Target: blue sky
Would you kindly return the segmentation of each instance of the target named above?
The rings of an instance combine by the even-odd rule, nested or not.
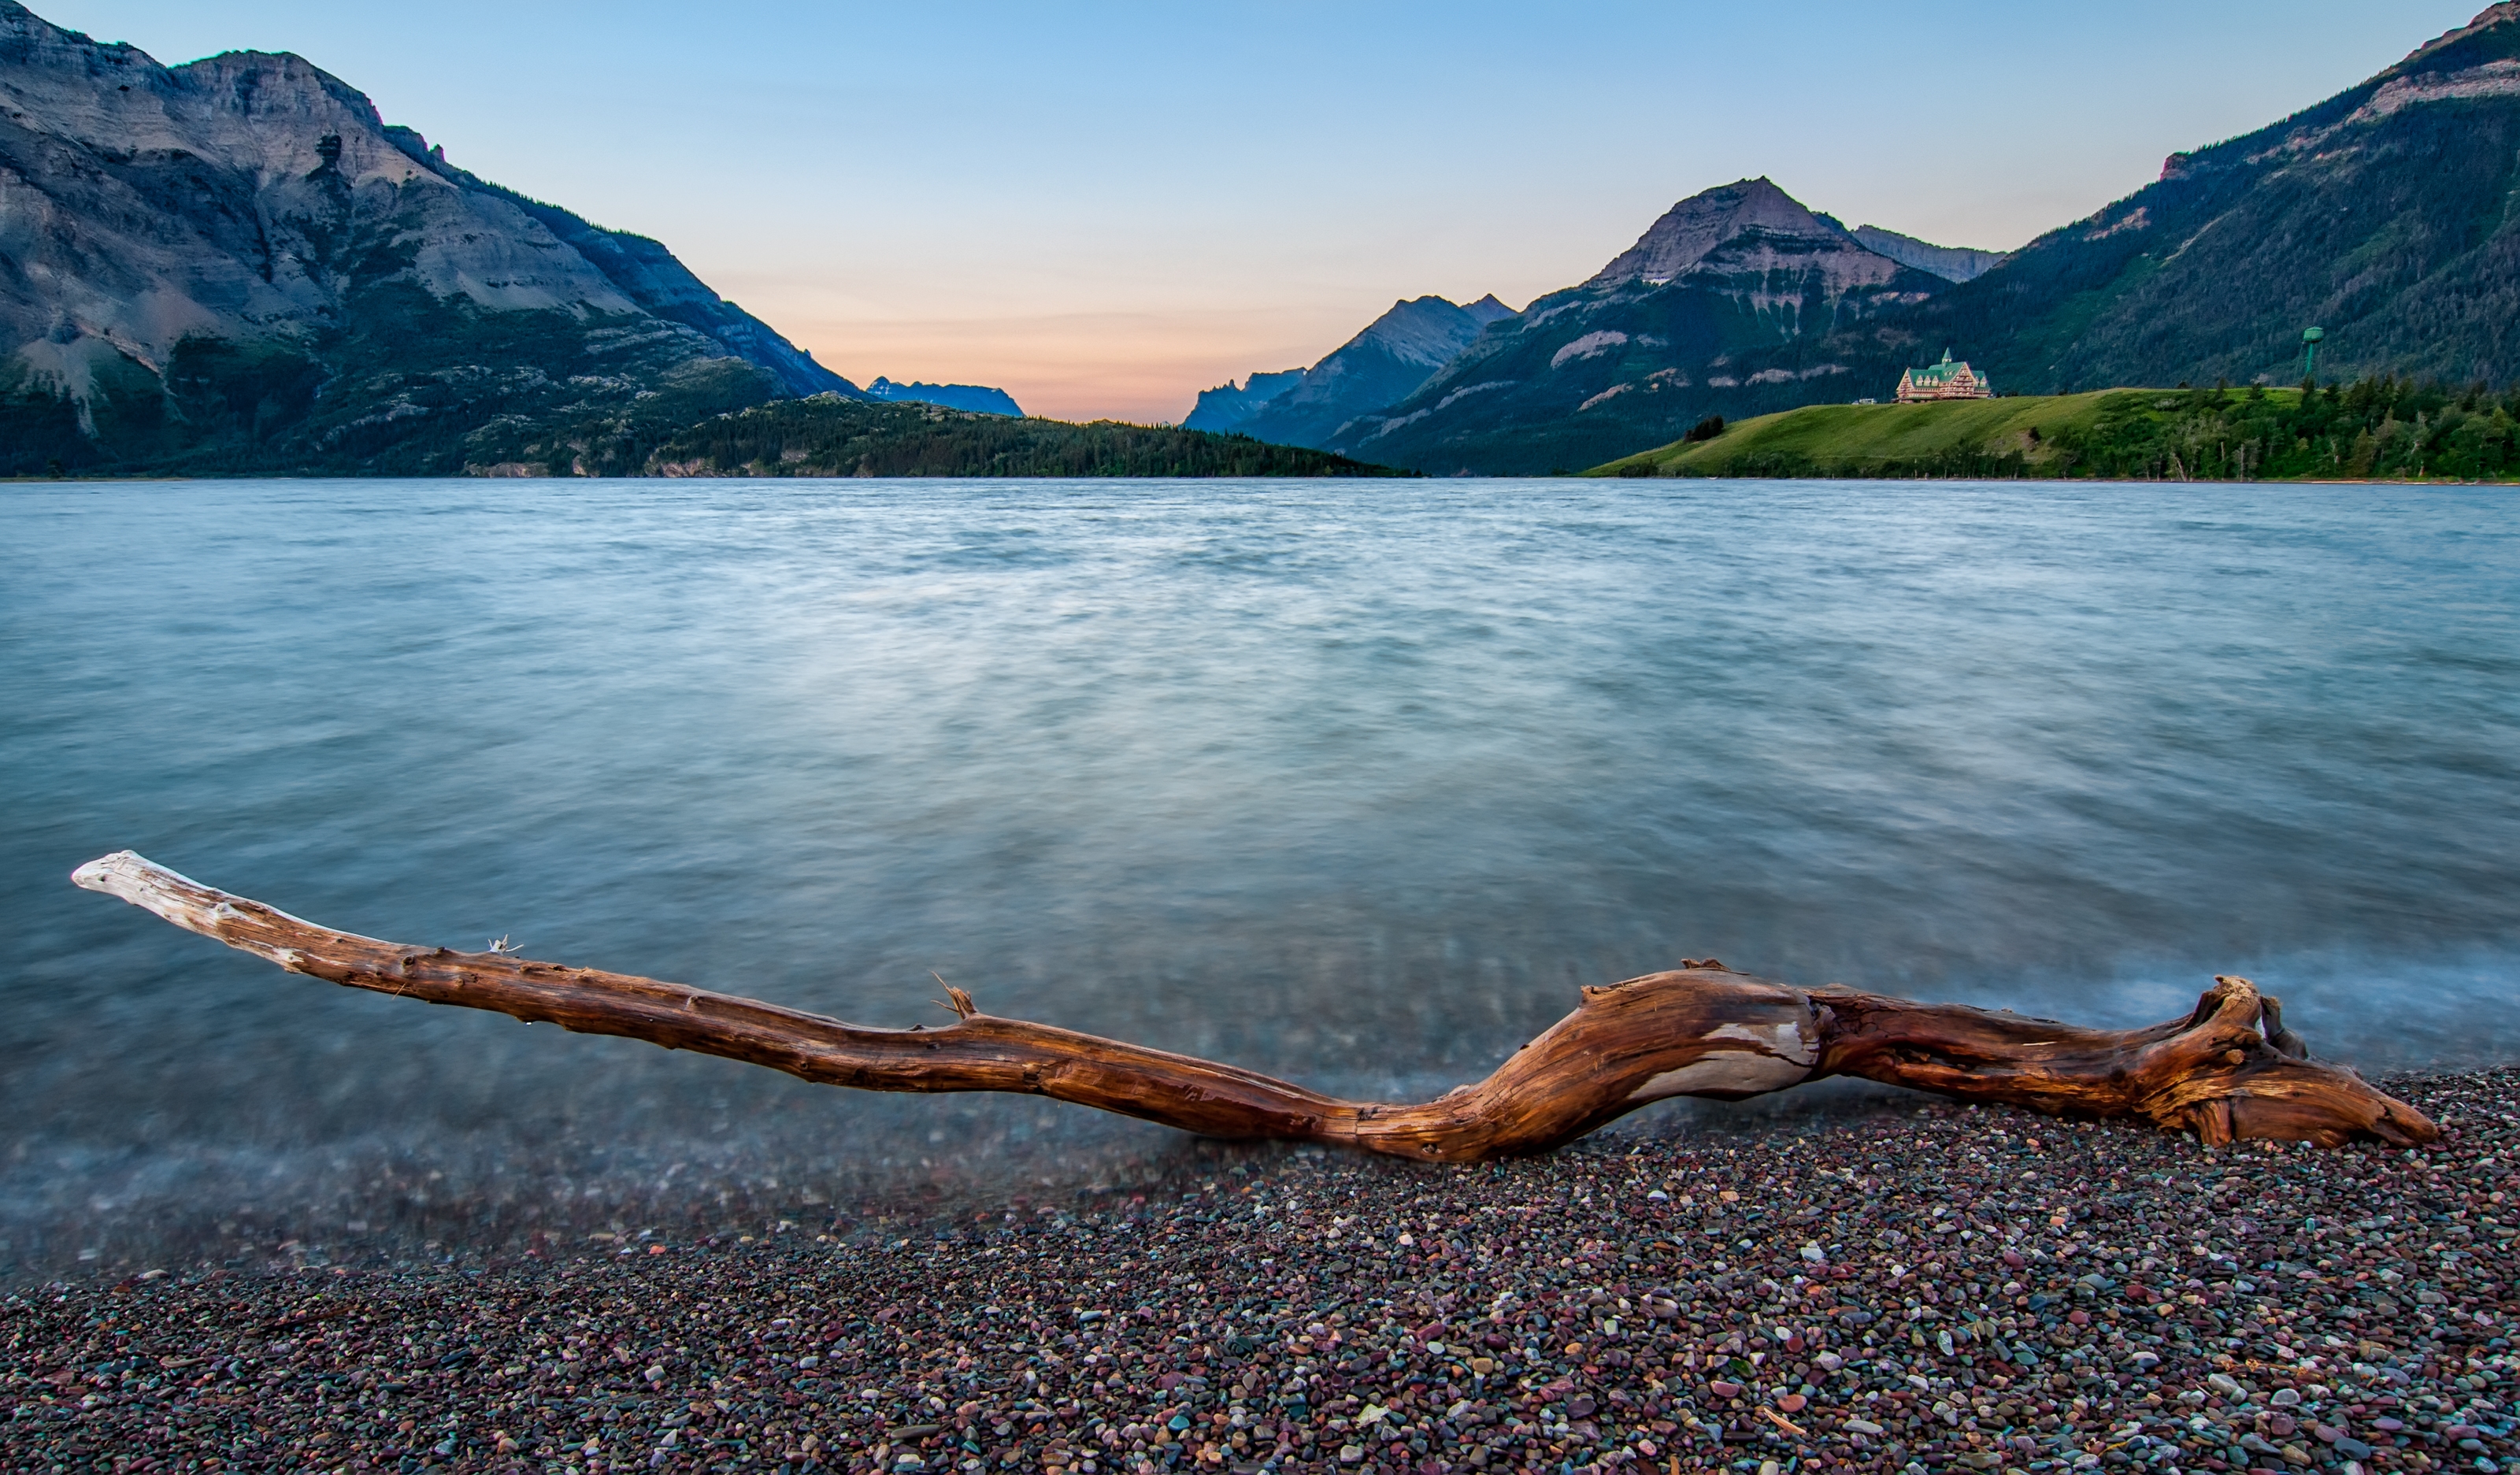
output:
[[[428,6],[346,5],[325,0],[36,0],[45,18],[179,62],[226,49],[293,50],[351,83],[474,171],[609,225],[659,237],[702,277],[846,375],[1001,383],[1037,414],[1172,421],[1206,384],[1316,359],[1400,296],[1498,294],[1513,304],[1589,276],[1679,197],[1762,173],[1813,207],[1949,244],[2009,247],[2150,182],[2166,155],[2252,129],[2362,79],[2472,15],[2484,0],[2122,0],[2114,5],[1807,3],[1729,4],[808,4],[435,0]]]

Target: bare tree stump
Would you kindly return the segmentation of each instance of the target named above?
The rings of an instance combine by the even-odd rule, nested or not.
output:
[[[2314,1060],[2281,1021],[2279,1005],[2242,978],[2219,977],[2189,1016],[2140,1030],[2103,1032],[1958,1006],[1926,1005],[1831,986],[1809,990],[1737,973],[1713,961],[1584,991],[1581,1006],[1479,1082],[1423,1104],[1352,1103],[1238,1068],[1042,1025],[982,1015],[963,990],[947,987],[958,1021],[940,1028],[878,1029],[668,982],[483,953],[418,948],[337,931],[200,884],[126,850],[79,867],[72,880],[292,971],[340,984],[762,1064],[815,1083],[894,1092],[1009,1092],[1044,1095],[1214,1137],[1329,1142],[1426,1161],[1466,1162],[1551,1149],[1652,1101],[1682,1095],[1738,1100],[1830,1076],[1859,1077],[1965,1100],[2005,1102],[2059,1116],[2137,1119],[2218,1145],[2241,1139],[2304,1140],[2334,1147],[2361,1137],[2405,1146],[2434,1140],[2439,1130],[2417,1110],[2375,1090],[2350,1067]]]

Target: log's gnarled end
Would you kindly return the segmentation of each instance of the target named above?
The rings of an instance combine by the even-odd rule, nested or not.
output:
[[[2306,1140],[2333,1147],[2362,1137],[2406,1146],[2440,1135],[2419,1111],[2373,1089],[2350,1068],[2317,1061],[2249,980],[2221,976],[2188,1018],[2135,1031],[2097,1031],[1961,1006],[1926,1005],[1841,988],[1800,989],[1686,959],[1682,969],[1583,990],[1583,1004],[1482,1081],[1419,1105],[1346,1102],[1249,1071],[1048,1026],[983,1015],[966,991],[942,981],[956,1022],[937,1029],[876,1029],[680,984],[524,960],[496,947],[481,954],[413,947],[325,928],[251,900],[217,891],[125,850],[78,867],[72,881],[296,972],[340,984],[749,1061],[824,1084],[901,1092],[998,1091],[1045,1095],[1216,1137],[1334,1142],[1423,1161],[1466,1162],[1550,1149],[1653,1101],[1679,1095],[1735,1100],[1840,1074],[1968,1099],[2007,1102],[2057,1115],[2135,1119],[2194,1134],[2209,1146],[2248,1138]]]
[[[2262,994],[2248,978],[2217,974],[2214,988],[2203,994],[2186,1029],[2153,1044],[2154,1074],[2166,1083],[2138,1103],[2138,1113],[2166,1127],[2186,1126],[2208,1146],[2243,1140],[2308,1140],[2332,1148],[2362,1138],[2408,1147],[2438,1139],[2439,1128],[2414,1107],[2379,1092],[2349,1066],[2312,1058],[2306,1042],[2283,1024],[2280,1000]]]
[[[2249,979],[2220,974],[2187,1018],[2133,1031],[2098,1031],[2011,1015],[1828,991],[1843,1025],[1826,1061],[1831,1071],[1968,1099],[1998,1099],[2055,1115],[2140,1119],[2169,1130],[2191,1132],[2209,1147],[2248,1139],[2308,1140],[2334,1147],[2361,1137],[2405,1146],[2435,1140],[2439,1129],[2414,1108],[2376,1090],[2348,1066],[2311,1059],[2303,1041],[2281,1024],[2280,1003],[2265,999]]]

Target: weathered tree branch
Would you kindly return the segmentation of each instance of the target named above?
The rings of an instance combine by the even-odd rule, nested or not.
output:
[[[1418,1105],[1348,1102],[1240,1069],[1047,1026],[981,1015],[964,991],[947,988],[959,1021],[940,1028],[876,1029],[682,985],[487,953],[422,949],[336,931],[192,881],[127,851],[79,867],[75,884],[122,898],[171,922],[298,972],[340,984],[749,1061],[822,1084],[896,1092],[997,1091],[1040,1095],[1214,1137],[1332,1142],[1428,1161],[1472,1161],[1553,1148],[1651,1101],[1678,1095],[1740,1099],[1837,1074],[1969,1099],[2002,1101],[2056,1115],[2138,1119],[2220,1145],[2240,1138],[2305,1140],[2334,1146],[2362,1136],[2406,1146],[2439,1136],[2422,1113],[2375,1090],[2348,1067],[2313,1060],[2281,1022],[2278,1003],[2242,978],[2219,977],[2189,1017],[2132,1032],[2091,1030],[1956,1006],[1932,1006],[1835,987],[1805,990],[1688,960],[1682,969],[1583,990],[1583,1004],[1481,1082]]]

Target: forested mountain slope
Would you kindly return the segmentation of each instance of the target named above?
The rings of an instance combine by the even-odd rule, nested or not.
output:
[[[1295,445],[1323,447],[1353,419],[1400,400],[1472,344],[1490,325],[1516,316],[1491,294],[1463,307],[1436,294],[1398,302],[1344,344],[1305,371],[1296,382],[1259,406],[1238,428],[1258,438]]]

